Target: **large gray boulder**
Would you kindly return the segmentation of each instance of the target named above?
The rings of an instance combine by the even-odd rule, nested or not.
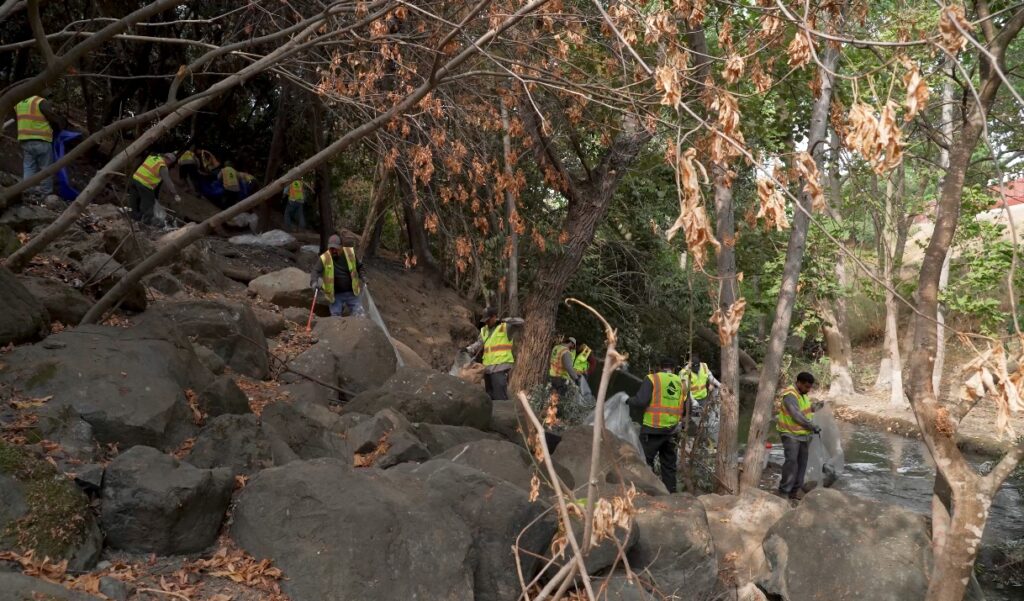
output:
[[[200,469],[150,447],[136,446],[115,458],[108,466],[104,475],[102,491],[101,520],[109,546],[126,551],[164,555],[198,552],[211,545],[215,541],[228,506],[234,483],[234,474],[229,468]]]
[[[234,378],[226,374],[214,377],[209,384],[198,393],[198,407],[210,417],[214,417],[227,414],[243,414],[252,413],[247,396],[238,386]]]
[[[768,577],[769,573],[761,544],[767,532],[789,509],[789,504],[778,496],[758,489],[746,489],[739,495],[704,495],[698,498],[705,509],[718,563],[736,584],[755,583]]]
[[[633,446],[617,437],[609,431],[605,430],[602,437],[602,441],[598,479],[600,483],[635,485],[638,491],[651,495],[664,495],[669,493],[661,481],[652,471]],[[562,438],[552,457],[570,472],[576,482],[587,482],[589,478],[593,431],[593,427],[581,425],[570,428],[562,433]]]
[[[93,303],[76,289],[64,283],[54,279],[35,277],[19,276],[18,280],[32,296],[44,306],[51,320],[58,321],[66,325],[75,325],[79,323],[86,313],[92,307]]]
[[[19,232],[30,232],[37,227],[49,225],[56,219],[57,214],[42,206],[18,203],[5,209],[0,215],[0,225],[5,225]]]
[[[437,601],[474,601],[474,541],[469,527],[448,507],[397,485],[381,471],[372,469],[355,469],[343,461],[325,458],[266,469],[252,478],[237,498],[231,529],[232,536],[245,551],[259,558],[269,558],[285,572],[282,588],[294,599],[325,601],[349,601],[357,599],[380,601],[406,601],[414,599]]]
[[[469,528],[472,538],[473,593],[475,601],[502,601],[517,598],[521,592],[514,548],[518,544],[520,565],[525,578],[530,579],[542,565],[540,559],[557,530],[557,519],[545,503],[530,503],[527,491],[476,469],[441,459],[435,459],[422,464],[405,464],[388,471],[387,475],[402,489],[408,489],[414,496],[427,498],[438,506],[451,508]],[[413,485],[417,481],[426,492],[421,492]]]
[[[284,317],[281,313],[266,310],[257,308],[252,308],[253,312],[257,319],[266,337],[271,337],[276,336],[286,329],[287,323]]]
[[[636,512],[634,516],[638,542],[629,554],[630,565],[636,570],[644,572],[645,580],[654,583],[657,589],[667,596],[676,595],[684,599],[716,599],[718,567],[706,513],[701,502],[687,493],[656,497],[638,497],[635,502]]]
[[[485,431],[490,425],[492,408],[491,401],[484,391],[450,375],[422,369],[402,367],[380,387],[358,395],[346,407],[346,411],[369,413],[385,407],[392,408],[404,414],[410,421],[473,427]]]
[[[489,440],[496,441],[501,439],[498,435],[463,426],[452,426],[440,424],[414,423],[410,426],[412,431],[423,443],[432,455],[439,455],[451,448],[465,443],[483,440]]]
[[[262,275],[249,282],[248,287],[250,294],[257,295],[262,299],[282,307],[302,307],[308,310],[312,303],[315,292],[309,287],[310,274],[295,267],[288,267],[283,269]],[[329,303],[321,293],[318,297],[317,314],[325,316],[329,315]]]
[[[45,414],[62,415],[70,409],[92,426],[96,439],[102,443],[116,443],[125,448],[139,444],[154,446],[167,450],[173,449],[196,431],[187,402],[186,389],[202,391],[209,385],[212,375],[198,361],[189,343],[164,327],[144,326],[121,328],[90,325],[62,331],[35,345],[18,348],[4,357],[6,368],[0,372],[0,381],[32,397],[51,397],[41,410]]]
[[[96,563],[102,549],[103,538],[90,507],[88,498],[73,482],[61,474],[49,463],[33,456],[25,449],[0,441],[0,549],[16,549],[23,552],[34,551],[37,557],[49,557],[55,561],[67,559],[69,569],[79,571],[91,569]]]
[[[0,347],[12,343],[20,343],[39,339],[49,332],[50,317],[46,309],[18,280],[8,269],[0,266],[0,307],[4,307],[0,314]]]
[[[0,571],[0,601],[100,601],[99,598],[83,593],[71,590],[65,587],[19,573]]]
[[[105,295],[122,279],[126,276],[127,272],[121,264],[111,256],[105,253],[91,253],[82,259],[82,269],[89,283],[85,289],[96,292],[97,296]],[[147,306],[147,297],[144,289],[141,284],[136,283],[129,288],[120,300],[120,307],[130,311],[144,311]]]
[[[503,440],[479,440],[454,446],[439,456],[457,464],[469,466],[504,480],[526,491],[530,491],[532,478],[537,471],[529,453],[522,447]],[[571,490],[575,484],[571,479],[566,483]]]
[[[274,465],[274,455],[271,437],[262,428],[257,417],[250,415],[223,415],[210,420],[199,434],[187,458],[188,463],[200,468],[228,467],[236,474],[249,475]]]
[[[187,301],[167,301],[157,303],[142,315],[144,319],[165,319],[184,336],[214,351],[233,371],[258,379],[265,378],[269,372],[267,342],[260,323],[248,305],[209,300],[191,300]]]
[[[391,409],[383,409],[373,416],[358,423],[347,430],[344,435],[348,450],[348,456],[351,456],[356,467],[374,467],[385,469],[405,462],[422,462],[430,458],[430,452],[422,442],[410,431],[411,425],[405,417]]]
[[[383,332],[369,319],[357,317],[322,319],[313,330],[318,342],[290,362],[290,366],[296,371],[343,390],[348,398],[380,386],[395,374],[397,360],[394,351]],[[321,403],[338,395],[336,391],[313,383],[293,373],[282,375],[282,382],[301,384],[306,394],[299,393],[299,398],[307,398]],[[380,405],[361,412],[371,414],[387,405]]]
[[[769,529],[763,545],[771,576],[759,583],[769,594],[780,596],[784,601],[850,601],[860,599],[876,601],[893,601],[925,598],[932,564],[929,530],[924,517],[897,506],[871,501],[832,489],[817,489],[808,494],[797,509],[788,512]]]
[[[351,465],[353,456],[345,434],[347,430],[368,417],[363,415],[352,415],[343,417],[318,404],[300,400],[293,403],[283,402],[274,403],[266,407],[261,415],[263,428],[285,444],[300,459],[312,459],[326,457],[337,458]]]

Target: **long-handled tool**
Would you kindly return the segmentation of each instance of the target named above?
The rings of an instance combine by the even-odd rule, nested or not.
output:
[[[315,308],[318,298],[319,288],[317,288],[314,293],[314,297],[311,306],[306,328],[306,332],[310,332]]]

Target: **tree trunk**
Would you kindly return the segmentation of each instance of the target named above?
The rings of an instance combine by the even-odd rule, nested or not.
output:
[[[326,250],[329,237],[336,232],[333,213],[333,188],[330,181],[330,169],[329,162],[325,161],[318,166],[316,173],[315,191],[317,198],[320,215],[320,252]],[[314,147],[318,153],[324,148],[323,115],[323,109],[319,99],[313,97],[313,118],[312,122]]]
[[[735,494],[739,492],[737,453],[738,449],[739,387],[739,336],[734,334],[727,345],[721,345],[720,382],[720,419],[716,461],[716,489],[721,494]],[[717,238],[721,246],[717,254],[717,273],[720,283],[719,309],[725,314],[737,300],[738,293],[735,250],[735,220],[731,185],[728,180],[727,167],[715,165],[713,169],[715,181],[714,186]]]
[[[942,168],[948,170],[949,166],[949,146],[953,144],[954,127],[953,123],[954,115],[954,95],[953,88],[954,66],[952,61],[947,59],[944,71],[946,78],[943,85],[941,115],[941,129],[945,146],[940,148],[939,161]],[[942,376],[944,368],[946,344],[944,329],[945,319],[941,304],[937,310],[937,344],[933,374],[933,388],[938,397],[942,399]],[[939,296],[944,291],[947,285],[950,271],[951,251],[947,251],[941,270],[939,284]]]
[[[606,214],[618,185],[627,168],[653,135],[627,116],[624,120],[624,128],[606,151],[598,167],[592,169],[586,181],[568,187],[567,194],[569,201],[568,209],[563,225],[569,239],[568,243],[548,251],[538,269],[535,282],[524,302],[525,325],[517,343],[517,364],[510,381],[510,392],[514,394],[524,390],[527,394],[545,382],[553,335],[555,331],[557,310],[565,288],[578,269],[586,250],[592,243],[596,229]],[[535,140],[542,140],[540,126],[532,110],[525,110],[524,121]],[[534,143],[534,150],[541,162],[553,161],[545,154],[552,149],[542,143]],[[561,171],[566,178],[572,177],[568,172]]]
[[[506,215],[506,224],[508,231],[508,242],[510,249],[508,260],[507,284],[508,314],[512,316],[519,316],[518,267],[519,254],[518,249],[518,234],[514,225],[514,217],[516,213],[516,206],[515,199],[510,191],[506,189],[505,193]],[[503,129],[503,145],[504,167],[506,177],[510,182],[513,177],[510,128],[510,121],[507,104],[503,100],[500,104]]]
[[[269,183],[275,178],[281,164],[288,124],[288,89],[286,84],[282,84],[279,93],[279,97],[273,132],[263,181]],[[275,195],[259,206],[258,232],[267,232],[270,228],[273,200],[279,197]]]
[[[799,207],[795,209],[775,315],[759,380],[757,394],[744,457],[744,469],[741,481],[741,488],[757,488],[760,479],[767,435],[772,418],[772,412],[785,344],[788,334],[807,237],[812,200],[809,194],[802,191],[798,198]],[[823,148],[827,134],[828,118],[832,95],[834,75],[838,61],[838,51],[830,45],[822,53],[822,64],[825,68],[818,68],[821,84],[820,94],[813,105],[808,136],[808,145],[820,173],[823,165]]]
[[[412,175],[408,172],[398,174],[398,182],[403,212],[409,244],[419,266],[432,278],[437,285],[442,284],[442,274],[430,249],[428,236],[424,226],[424,221],[416,207],[414,183],[411,179]]]
[[[828,396],[838,398],[853,395],[856,391],[851,372],[852,362],[852,345],[850,340],[846,299],[849,292],[851,283],[846,267],[846,253],[839,251],[836,258],[835,276],[841,292],[827,301],[818,300],[818,311],[822,314],[826,347],[829,358],[831,382]],[[842,223],[842,217],[837,209],[842,201],[842,190],[839,167],[839,151],[841,147],[839,136],[832,130],[830,138],[830,157],[828,175],[830,199],[829,214],[835,222]]]
[[[387,191],[390,185],[392,171],[386,167],[385,163],[381,159],[375,172],[374,185],[369,210],[360,240],[359,256],[365,259],[375,256],[379,247],[386,211],[386,206],[388,198]]]
[[[901,409],[908,407],[904,395],[899,330],[899,302],[893,290],[897,283],[897,272],[902,262],[902,255],[905,248],[907,233],[904,203],[904,187],[905,169],[901,166],[898,170],[899,183],[894,183],[891,177],[886,182],[885,204],[880,222],[880,229],[877,233],[879,240],[879,259],[882,268],[881,279],[888,287],[885,292],[885,333],[883,351],[883,358],[880,363],[876,386],[879,390],[888,388],[890,395],[890,408]]]
[[[926,601],[961,601],[971,577],[978,546],[987,518],[987,509],[996,490],[1024,456],[1024,443],[1018,443],[985,477],[980,477],[963,457],[945,426],[954,425],[940,405],[933,383],[938,330],[935,326],[942,269],[958,224],[966,173],[971,161],[971,156],[982,134],[989,109],[994,102],[1002,81],[991,61],[1002,67],[1007,48],[1024,26],[1024,9],[1018,8],[1004,20],[1002,31],[986,31],[988,55],[980,57],[978,67],[979,83],[977,97],[969,96],[961,132],[950,146],[947,172],[940,189],[934,231],[924,254],[919,272],[914,350],[910,355],[908,386],[909,397],[924,439],[935,460],[937,470],[949,485],[952,495],[952,510],[945,540],[939,544]],[[988,13],[987,3],[980,1],[975,4],[981,12]]]

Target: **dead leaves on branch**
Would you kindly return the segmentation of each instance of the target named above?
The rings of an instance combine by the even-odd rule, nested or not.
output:
[[[917,64],[907,61],[905,64],[907,71],[902,80],[906,86],[906,99],[904,105],[905,110],[904,119],[905,123],[911,121],[920,111],[926,107],[930,92],[926,82],[922,76],[919,68]]]
[[[724,347],[730,345],[733,339],[738,333],[742,318],[745,312],[746,302],[745,298],[738,298],[727,310],[723,312],[720,306],[716,308],[709,321],[717,326],[721,346]]]
[[[767,230],[774,227],[778,232],[789,228],[789,222],[786,213],[785,200],[782,193],[771,179],[759,177],[756,184],[759,201],[759,207],[755,219],[763,221]]]
[[[943,11],[939,23],[940,37],[940,45],[951,54],[955,55],[967,46],[968,40],[961,32],[961,30],[969,32],[971,27],[965,16],[964,6],[956,5],[946,7]]]
[[[681,229],[684,233],[687,247],[693,257],[696,269],[701,270],[707,258],[707,246],[720,247],[711,228],[708,216],[703,205],[698,170],[704,182],[707,183],[708,177],[704,168],[696,158],[696,149],[690,148],[683,152],[676,163],[678,194],[679,192],[680,213],[672,227],[665,234],[670,242]]]
[[[961,386],[960,395],[960,402],[972,407],[987,396],[992,398],[997,407],[996,429],[999,436],[1007,437],[1012,440],[1016,438],[1016,433],[1010,422],[1011,415],[1021,411],[1024,405],[1021,399],[1024,394],[1024,369],[1019,368],[1011,376],[1008,369],[1006,353],[1003,344],[993,344],[988,350],[981,353],[963,368],[965,378]],[[1024,367],[1024,354],[1017,359],[1018,366]]]
[[[878,174],[883,174],[894,169],[901,163],[904,149],[903,132],[897,124],[896,115],[896,104],[889,100],[879,114],[874,108],[864,102],[856,102],[851,108],[848,115],[848,125],[845,142],[848,147],[859,152]]]
[[[812,210],[816,212],[825,210],[826,206],[824,192],[820,182],[820,175],[816,164],[811,155],[806,152],[802,152],[797,155],[795,163],[797,169],[805,181],[805,185],[803,191],[811,197],[812,201]]]

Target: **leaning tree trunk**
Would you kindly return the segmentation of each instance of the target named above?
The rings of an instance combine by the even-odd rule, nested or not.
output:
[[[758,389],[743,462],[744,468],[741,480],[741,488],[757,488],[760,480],[766,440],[768,434],[785,345],[788,334],[806,242],[813,200],[808,193],[802,191],[798,198],[798,205],[794,213],[775,315],[759,380]],[[829,44],[821,55],[822,65],[819,69],[821,85],[820,94],[813,105],[808,136],[808,146],[821,173],[823,162],[823,148],[827,134],[828,118],[838,57],[838,51]]]
[[[518,276],[519,266],[518,233],[515,227],[514,218],[516,214],[516,205],[515,198],[510,190],[506,189],[504,193],[506,206],[506,225],[508,232],[508,242],[509,248],[507,282],[508,314],[515,316],[519,314],[519,299]],[[506,103],[501,101],[501,116],[503,127],[503,143],[504,171],[508,182],[512,182],[513,174],[509,113]]]
[[[947,58],[944,70],[946,78],[943,84],[941,116],[941,129],[945,146],[940,148],[939,157],[940,166],[944,169],[949,170],[949,146],[953,144],[954,126],[954,97],[953,84],[954,70],[953,61]],[[933,388],[937,396],[942,397],[942,373],[944,368],[946,345],[944,328],[945,322],[945,313],[940,306],[937,311],[937,344],[933,374]],[[940,274],[939,289],[940,297],[948,282],[951,258],[951,251],[947,251]]]
[[[846,301],[851,284],[846,264],[846,255],[842,248],[836,257],[835,275],[840,291],[833,299],[825,300],[819,299],[817,303],[818,310],[822,317],[824,334],[829,360],[831,382],[828,396],[835,398],[846,397],[856,392],[851,371],[853,359],[849,328],[848,309]],[[840,178],[839,163],[840,140],[834,129],[830,135],[830,158],[828,172],[830,199],[829,213],[832,219],[838,223],[843,221],[838,209],[842,201],[842,187]]]
[[[369,209],[360,240],[359,255],[365,259],[375,256],[379,247],[386,213],[386,207],[388,198],[387,193],[391,179],[391,170],[387,168],[384,161],[380,160],[375,173],[373,189]]]
[[[735,494],[739,492],[737,454],[738,450],[739,384],[739,334],[731,336],[728,344],[721,345],[720,379],[720,420],[716,461],[716,488],[720,494]],[[713,167],[717,238],[720,244],[717,254],[717,269],[720,286],[719,308],[725,315],[737,300],[738,290],[735,250],[735,221],[732,190],[728,178],[727,169],[717,165]]]
[[[333,205],[334,201],[333,188],[330,181],[330,163],[326,161],[319,165],[316,171],[316,182],[315,187],[320,216],[320,252],[326,250],[329,237],[335,233],[335,229]],[[314,98],[312,128],[313,126],[313,140],[316,151],[320,152],[324,146],[323,117],[323,109],[317,98]]]
[[[409,244],[419,267],[429,274],[437,285],[441,285],[443,275],[430,249],[428,236],[424,224],[424,220],[416,206],[414,183],[411,174],[407,172],[398,176],[402,208],[406,224],[406,228]]]
[[[274,127],[263,181],[267,183],[273,181],[281,165],[288,125],[288,88],[283,84],[280,90]],[[268,231],[270,227],[273,199],[277,198],[276,194],[259,206],[258,232]]]

